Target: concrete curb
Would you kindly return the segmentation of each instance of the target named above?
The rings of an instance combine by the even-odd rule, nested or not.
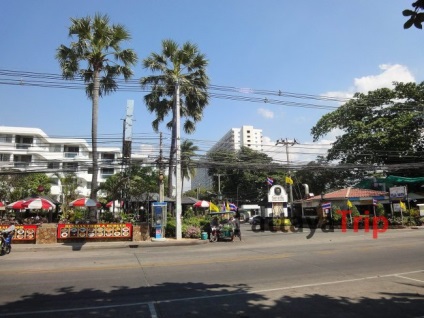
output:
[[[165,239],[163,240],[156,240],[137,242],[126,241],[124,242],[92,242],[70,243],[37,244],[12,244],[12,252],[25,252],[48,251],[62,251],[67,250],[72,251],[104,249],[145,248],[180,246],[199,245],[208,243],[208,240],[192,239],[183,239],[179,240],[173,239]]]

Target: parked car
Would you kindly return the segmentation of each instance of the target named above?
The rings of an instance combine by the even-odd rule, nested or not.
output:
[[[262,219],[262,216],[258,215],[256,215],[250,218],[249,219],[249,223],[252,225],[260,224]]]

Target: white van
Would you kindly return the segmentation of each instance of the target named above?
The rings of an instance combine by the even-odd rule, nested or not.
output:
[[[245,204],[240,206],[240,210],[242,210],[248,213],[249,217],[250,218],[256,215],[259,215],[260,213],[260,206],[256,204]]]

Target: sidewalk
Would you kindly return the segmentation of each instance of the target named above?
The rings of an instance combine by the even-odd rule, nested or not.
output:
[[[171,238],[166,238],[162,239],[152,239],[148,241],[142,241],[136,242],[130,241],[108,242],[89,242],[67,243],[39,244],[12,244],[12,253],[17,252],[33,252],[42,250],[45,251],[52,251],[65,250],[74,251],[98,249],[113,249],[136,248],[165,247],[172,246],[176,246],[199,245],[208,243],[208,240],[194,239],[182,239],[178,240]]]

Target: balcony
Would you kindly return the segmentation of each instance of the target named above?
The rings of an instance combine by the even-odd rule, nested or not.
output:
[[[64,157],[67,158],[76,158],[79,154],[79,152],[64,152]]]
[[[33,144],[21,143],[16,143],[15,147],[17,148],[15,149],[29,149],[32,145]]]

